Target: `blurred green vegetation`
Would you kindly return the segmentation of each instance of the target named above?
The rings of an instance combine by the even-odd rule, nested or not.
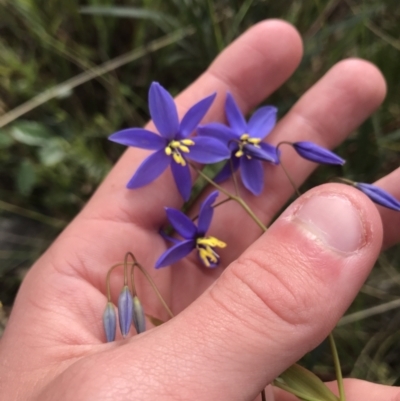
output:
[[[84,3],[77,0],[0,0],[0,132],[0,299],[6,307],[10,307],[23,274],[63,227],[82,207],[123,150],[120,146],[107,142],[107,136],[121,127],[142,125],[148,119],[147,94],[150,81],[158,80],[175,95],[199,75],[221,50],[250,26],[265,18],[282,18],[295,25],[304,38],[305,52],[301,66],[291,79],[269,99],[269,103],[277,104],[281,117],[305,91],[335,63],[346,57],[357,56],[371,61],[381,69],[388,83],[388,94],[384,106],[340,147],[339,153],[349,160],[344,172],[348,177],[370,183],[399,166],[400,136],[400,78],[400,33],[398,0],[329,0],[282,0],[278,2],[271,0],[88,0]],[[336,333],[345,374],[391,384],[400,384],[399,308],[392,309],[339,327]],[[394,248],[381,257],[373,273],[349,312],[365,311],[374,306],[394,301],[400,292],[399,251]],[[303,361],[324,378],[332,378],[331,362],[323,344]],[[310,179],[305,188],[322,182],[338,171],[321,168]],[[100,70],[94,67],[105,64]]]

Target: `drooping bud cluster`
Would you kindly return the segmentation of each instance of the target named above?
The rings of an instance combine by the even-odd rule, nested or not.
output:
[[[118,321],[121,334],[124,339],[129,335],[132,325],[138,334],[143,333],[146,329],[146,320],[144,310],[136,292],[133,272],[136,265],[141,271],[143,268],[136,260],[132,254],[128,252],[125,256],[124,267],[124,284],[118,299],[118,305],[117,309],[111,301],[110,280],[111,273],[115,267],[122,265],[122,264],[114,265],[109,271],[107,275],[107,291],[108,301],[103,314],[103,324],[105,333],[106,341],[111,342],[115,340],[117,327],[117,314],[116,309],[118,312]],[[128,286],[128,264],[130,268],[131,285],[132,289]],[[133,261],[132,263],[128,263],[128,257],[132,257]]]

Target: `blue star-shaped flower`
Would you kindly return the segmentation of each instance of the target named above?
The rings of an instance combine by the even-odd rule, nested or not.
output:
[[[230,149],[231,159],[225,165],[215,179],[218,182],[225,180],[232,174],[232,167],[235,172],[239,167],[244,186],[255,195],[259,195],[262,191],[264,183],[264,169],[262,165],[262,161],[266,161],[275,164],[279,164],[279,154],[277,148],[262,141],[272,130],[276,123],[277,108],[270,106],[261,107],[256,111],[247,123],[244,117],[232,96],[229,92],[226,99],[225,108],[226,117],[230,126],[229,127],[219,123],[213,123],[202,126],[198,128],[198,134],[202,136],[216,138],[224,142],[226,146]]]
[[[172,264],[183,258],[195,249],[198,251],[199,258],[204,265],[209,268],[217,267],[219,260],[219,256],[214,250],[215,247],[225,248],[226,244],[215,237],[205,235],[210,226],[214,210],[212,205],[219,194],[218,191],[214,191],[208,196],[202,204],[200,210],[197,227],[187,216],[180,211],[172,208],[166,208],[167,216],[172,226],[176,231],[180,235],[185,239],[181,241],[175,241],[176,244],[163,253],[156,263],[155,267],[158,268],[164,267]]]
[[[229,158],[229,152],[221,142],[213,138],[199,137],[188,137],[196,128],[210,107],[216,95],[215,93],[203,99],[190,108],[179,123],[176,106],[172,97],[160,84],[153,82],[150,87],[149,94],[149,108],[152,119],[160,135],[142,128],[131,128],[117,132],[110,136],[110,140],[121,144],[156,151],[144,160],[126,186],[131,189],[141,187],[153,181],[170,165],[178,189],[184,200],[189,200],[192,184],[189,166],[187,164],[187,159],[203,164],[214,163]]]

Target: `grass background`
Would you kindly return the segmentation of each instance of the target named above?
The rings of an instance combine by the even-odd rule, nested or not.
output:
[[[268,102],[278,105],[281,117],[313,83],[338,61],[349,56],[357,56],[372,61],[381,69],[388,83],[388,95],[383,106],[341,146],[338,152],[349,161],[343,172],[347,177],[370,183],[399,166],[400,145],[400,39],[400,10],[397,0],[329,0],[243,0],[86,0],[0,0],[0,302],[0,325],[4,325],[20,282],[27,269],[82,207],[121,153],[121,147],[106,141],[109,134],[125,126],[141,126],[148,118],[147,93],[150,82],[157,79],[175,95],[201,73],[221,50],[250,26],[264,18],[281,18],[293,23],[304,37],[305,53],[300,67],[294,75]],[[381,256],[374,271],[348,313],[357,313],[335,331],[345,375],[391,384],[400,385],[400,312],[397,301],[400,287],[399,249],[392,249]],[[327,348],[324,344],[304,359],[303,363],[324,378],[333,378],[333,372]],[[333,171],[322,167],[310,179],[305,187],[323,182]],[[381,305],[381,310],[369,309]]]

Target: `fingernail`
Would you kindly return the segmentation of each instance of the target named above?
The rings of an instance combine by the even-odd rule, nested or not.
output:
[[[318,240],[328,247],[342,253],[349,253],[354,252],[361,248],[365,241],[365,232],[361,217],[357,209],[349,199],[343,196],[333,195],[316,195],[309,198],[297,211],[294,217],[298,222]]]

